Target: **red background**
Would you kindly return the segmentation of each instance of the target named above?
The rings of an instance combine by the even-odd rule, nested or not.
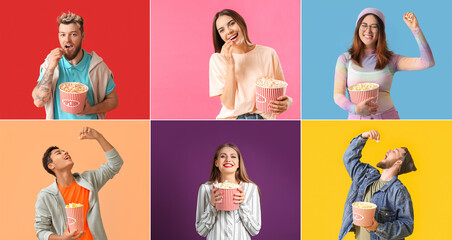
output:
[[[150,49],[149,0],[140,0],[129,3],[122,1],[113,1],[101,0],[91,1],[83,0],[70,2],[51,0],[43,2],[24,1],[12,1],[0,0],[0,119],[45,119],[45,113],[44,108],[36,108],[31,97],[32,90],[36,86],[39,75],[39,68],[50,51],[59,46],[57,17],[64,12],[71,11],[83,17],[85,21],[84,28],[86,36],[82,46],[87,52],[95,51],[105,62],[113,73],[120,106],[107,114],[107,119],[149,119],[150,85],[150,70],[149,55]]]

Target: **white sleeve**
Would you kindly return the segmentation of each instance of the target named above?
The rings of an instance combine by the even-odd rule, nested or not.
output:
[[[240,206],[238,212],[242,223],[245,228],[252,237],[258,234],[261,228],[261,215],[260,202],[260,198],[257,186],[251,183],[248,183],[246,188],[244,189],[245,193],[245,200]]]
[[[225,83],[226,69],[226,63],[220,54],[216,53],[211,56],[209,64],[209,93],[210,97],[218,96],[222,94],[224,87]]]
[[[213,207],[210,203],[210,198],[211,192],[209,188],[206,184],[202,184],[199,189],[197,202],[196,219],[196,229],[199,235],[203,236],[203,237],[207,236],[210,231],[211,231],[213,227],[216,222],[216,217],[218,212],[216,208]]]

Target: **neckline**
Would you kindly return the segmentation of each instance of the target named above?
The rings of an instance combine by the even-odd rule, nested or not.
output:
[[[243,56],[252,52],[259,46],[258,44],[254,44],[254,48],[247,52],[243,53],[231,53],[235,55],[239,55]]]

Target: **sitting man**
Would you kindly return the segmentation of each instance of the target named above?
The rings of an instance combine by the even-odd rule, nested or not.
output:
[[[82,49],[82,42],[85,38],[85,34],[83,26],[84,22],[83,18],[72,13],[64,13],[58,18],[59,36],[60,47],[52,50],[40,68],[40,74],[37,85],[32,92],[34,103],[37,107],[41,107],[45,106],[46,115],[46,119],[104,119],[107,112],[116,108],[118,104],[118,98],[116,92],[112,73],[102,59],[95,52],[89,53]],[[85,105],[83,111],[75,114],[62,111],[60,105],[60,97],[59,86],[66,82],[78,82],[88,86]]]

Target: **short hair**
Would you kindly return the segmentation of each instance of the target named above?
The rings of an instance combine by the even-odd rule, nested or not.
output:
[[[48,164],[52,163],[51,154],[53,150],[58,149],[60,149],[56,146],[52,146],[48,148],[43,155],[42,161],[44,169],[49,173],[55,176],[56,176],[54,172],[48,167]]]
[[[405,150],[405,153],[403,157],[403,161],[399,169],[399,171],[398,175],[399,175],[411,172],[412,171],[416,171],[417,169],[415,166],[413,159],[409,151],[406,147],[403,147],[401,148]]]
[[[77,24],[80,28],[82,34],[84,32],[84,28],[83,27],[84,21],[82,17],[73,13],[69,12],[67,13],[63,13],[61,16],[57,17],[58,26],[61,24],[69,24],[73,23]]]

